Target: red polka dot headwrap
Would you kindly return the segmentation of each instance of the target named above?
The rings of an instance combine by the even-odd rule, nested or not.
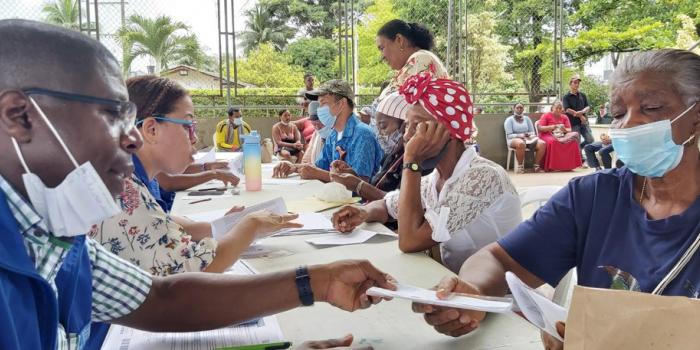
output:
[[[413,76],[406,80],[400,88],[399,92],[404,96],[407,102],[411,104],[420,103],[430,114],[447,127],[451,136],[460,140],[468,140],[472,130],[473,110],[473,106],[469,93],[463,84],[449,79],[435,78],[428,72],[424,72]]]

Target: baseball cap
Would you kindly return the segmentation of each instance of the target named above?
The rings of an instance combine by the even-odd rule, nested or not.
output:
[[[353,100],[354,98],[354,93],[348,82],[338,79],[334,79],[326,82],[319,87],[319,88],[305,93],[306,98],[312,101],[316,101],[319,96],[330,94],[333,94],[348,98],[348,99]]]

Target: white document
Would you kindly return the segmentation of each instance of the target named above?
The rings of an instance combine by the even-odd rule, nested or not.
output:
[[[195,155],[195,159],[194,164],[196,164],[201,165],[206,163],[215,162],[216,160],[216,154],[215,147],[212,147],[211,150],[205,153],[198,153]]]
[[[222,217],[211,222],[212,230],[212,234],[215,239],[218,238],[229,231],[232,227],[246,215],[261,210],[268,210],[274,214],[281,215],[287,213],[287,208],[284,200],[280,197],[261,203],[245,208],[243,211],[235,213]]]
[[[322,214],[311,212],[313,213],[299,213],[299,217],[291,222],[303,224],[302,228],[287,229],[277,232],[274,236],[285,236],[310,234],[334,233],[339,234],[339,232],[334,229],[332,223],[329,218]]]
[[[567,317],[568,311],[564,308],[556,304],[528,286],[509,270],[506,274],[506,280],[517,305],[526,319],[534,325],[548,333],[557,339],[563,341],[556,330],[556,322],[565,322]]]
[[[346,234],[342,233],[329,234],[324,236],[310,239],[308,239],[305,241],[314,245],[344,245],[357,244],[364,243],[372,237],[378,234],[393,236],[393,234],[385,234],[372,231],[357,229],[352,232]]]
[[[409,285],[397,284],[397,290],[396,291],[375,287],[368,289],[366,294],[372,296],[399,298],[406,299],[426,304],[463,309],[496,313],[503,313],[511,311],[512,307],[512,299],[508,298],[501,298],[477,296],[470,296],[455,294],[450,298],[445,300],[438,299],[435,291]]]
[[[245,325],[233,326],[209,331],[180,333],[153,333],[116,325],[111,326],[108,334],[101,349],[108,350],[116,349],[123,350],[207,350],[222,347],[267,343],[280,341],[284,338],[275,316],[269,316]]]

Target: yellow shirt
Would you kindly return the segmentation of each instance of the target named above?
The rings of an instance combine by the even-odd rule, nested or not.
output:
[[[229,120],[225,119],[218,123],[216,127],[215,136],[215,141],[217,150],[222,151],[239,151],[242,145],[242,141],[240,138],[241,134],[240,133],[242,127],[242,135],[249,134],[251,130],[250,126],[245,121],[241,125],[233,129],[233,134],[232,143],[225,143],[228,137],[229,127]]]

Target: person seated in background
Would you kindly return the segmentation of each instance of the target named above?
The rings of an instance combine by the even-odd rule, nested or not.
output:
[[[698,150],[698,138],[700,134],[700,82],[696,79],[700,74],[700,56],[687,50],[657,50],[631,53],[615,68],[610,87],[612,114],[615,118],[610,135],[617,154],[625,163],[626,167],[598,172],[573,179],[530,218],[497,242],[486,247],[468,259],[461,268],[458,277],[447,276],[436,286],[438,298],[449,298],[452,292],[502,297],[508,291],[504,273],[509,270],[534,289],[546,283],[555,287],[572,268],[576,268],[579,285],[594,288],[618,289],[669,296],[677,296],[697,299],[700,288],[700,259],[692,254],[700,229],[700,157]],[[414,304],[412,311],[422,313],[426,322],[440,332],[453,337],[461,336],[476,329],[484,318],[485,312]],[[546,349],[563,349],[562,343],[543,333]],[[566,339],[565,324],[557,326],[561,337]],[[666,344],[666,349],[678,348],[677,344]],[[629,337],[638,330],[630,329]]]
[[[609,169],[612,167],[612,159],[611,154],[614,150],[611,139],[607,134],[604,133],[600,135],[601,141],[589,144],[584,147],[584,151],[586,154],[586,160],[590,168],[593,168],[600,171],[602,168]],[[602,167],[595,154],[599,155],[602,162]]]
[[[404,148],[403,138],[405,127],[406,114],[410,106],[402,95],[395,91],[383,99],[378,105],[375,118],[378,132],[378,141],[385,153],[382,159],[380,170],[372,177],[371,181],[364,181],[352,173],[331,171],[331,180],[343,184],[349,190],[354,192],[368,202],[381,199],[388,193],[399,188],[401,182]],[[346,168],[347,166],[338,161],[335,168]],[[423,175],[427,175],[432,170],[425,170]]]
[[[368,125],[371,125],[372,118],[373,114],[372,112],[372,108],[368,106],[364,106],[359,112],[359,117],[362,122]]]
[[[383,199],[372,202],[364,206],[346,206],[334,214],[332,220],[335,228],[342,232],[349,232],[364,222],[386,222],[398,219],[399,248],[404,252],[416,252],[431,249],[433,256],[452,271],[457,272],[465,259],[482,247],[496,241],[522,221],[518,193],[504,169],[495,163],[478,155],[473,148],[464,144],[471,132],[472,104],[466,88],[460,83],[446,79],[433,79],[429,73],[422,73],[407,80],[399,91],[412,106],[407,114],[401,185],[400,189],[389,193]],[[423,169],[435,169],[430,175],[420,177]]]
[[[298,172],[303,179],[316,179],[326,183],[331,181],[329,172],[334,162],[341,159],[348,166],[343,168],[342,172],[350,172],[368,182],[378,170],[383,152],[371,128],[367,125],[361,122],[353,112],[354,106],[354,94],[349,84],[341,80],[331,80],[323,84],[318,90],[307,93],[307,97],[318,100],[319,106],[317,113],[320,120],[324,125],[333,125],[333,129],[326,140],[320,157],[315,164],[295,164],[285,161],[278,163],[273,172],[274,177],[285,177],[294,172]]]
[[[308,106],[308,111],[309,115],[308,120],[313,124],[315,131],[312,136],[311,140],[307,143],[307,147],[302,158],[301,163],[308,164],[314,164],[320,156],[326,139],[330,134],[332,130],[332,125],[326,126],[319,120],[317,112],[319,105],[319,101],[311,101]]]
[[[217,151],[225,151],[236,152],[242,150],[243,141],[241,138],[242,135],[248,135],[251,131],[251,127],[244,121],[239,108],[237,107],[230,107],[228,110],[228,118],[219,122],[216,127],[215,136],[215,146]]]
[[[599,107],[598,113],[596,115],[596,124],[611,124],[613,120],[612,116],[610,114],[606,109],[605,104],[601,104]]]
[[[259,213],[246,218],[238,225],[217,240],[212,239],[211,224],[202,222],[195,222],[184,217],[169,215],[158,205],[151,191],[155,175],[162,172],[178,174],[191,164],[197,140],[194,130],[194,108],[190,97],[186,90],[174,81],[154,76],[140,76],[131,78],[126,82],[130,100],[135,103],[138,111],[136,124],[145,142],[132,158],[135,166],[134,174],[124,182],[124,191],[117,197],[123,212],[93,227],[89,235],[113,253],[155,275],[164,275],[193,271],[222,272],[233,264],[239,256],[257,236],[269,232],[258,228],[265,226],[272,230],[290,224],[288,216],[273,216],[269,220]],[[265,219],[272,223],[281,218],[280,225],[262,224]],[[231,211],[237,211],[241,208],[234,207]]]
[[[504,127],[506,135],[506,140],[510,148],[515,149],[515,159],[516,157],[515,173],[524,173],[524,161],[526,148],[535,152],[534,169],[535,172],[541,172],[541,162],[546,150],[546,143],[538,138],[534,125],[529,117],[523,114],[524,110],[524,105],[517,102],[514,106],[514,114],[506,119],[504,123]]]
[[[130,102],[118,60],[99,42],[76,31],[39,22],[12,19],[0,21],[0,58],[0,154],[4,154],[0,166],[0,248],[0,323],[3,327],[0,349],[97,349],[102,344],[92,342],[95,335],[90,328],[94,322],[107,322],[152,332],[188,332],[222,328],[251,319],[322,301],[348,312],[365,308],[381,300],[365,295],[370,286],[395,289],[389,276],[366,261],[342,261],[248,276],[192,272],[163,277],[150,275],[138,267],[114,255],[85,234],[92,226],[120,211],[114,199],[124,188],[124,180],[131,176],[133,153],[143,145],[143,139],[135,126],[136,106]],[[177,138],[178,147],[183,152],[190,143],[187,116],[165,116],[178,122],[159,120],[157,126],[151,120],[148,127]],[[61,208],[48,209],[46,197],[60,199]],[[342,344],[349,345],[346,337]]]
[[[581,155],[578,142],[579,140],[579,134],[572,131],[570,121],[564,113],[564,109],[561,101],[555,101],[552,106],[551,112],[546,113],[538,120],[538,126],[539,138],[546,143],[546,149],[544,159],[544,167],[545,171],[570,171],[577,168],[581,165]]]
[[[272,131],[272,136],[275,148],[275,153],[280,159],[296,163],[300,163],[304,153],[301,134],[295,125],[291,123],[291,113],[287,109],[279,111],[278,115],[280,121],[273,126]]]
[[[315,126],[311,119],[308,116],[291,122],[298,129],[301,134],[304,146],[304,152],[307,148],[315,131],[316,131]],[[308,115],[308,105],[306,112]]]

